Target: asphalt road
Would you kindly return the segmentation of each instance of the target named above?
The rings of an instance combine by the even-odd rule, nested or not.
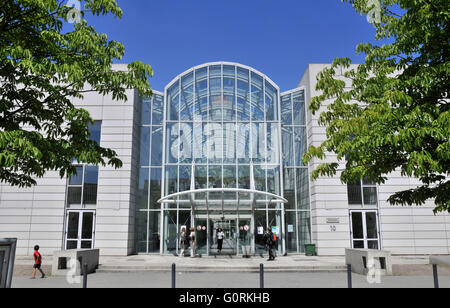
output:
[[[176,288],[183,288],[260,288],[259,273],[218,272],[214,273],[190,273],[176,272]],[[88,288],[171,288],[171,272],[134,272],[132,273],[96,273],[88,276]],[[347,273],[290,273],[264,273],[264,287],[269,288],[347,288]],[[434,288],[433,276],[397,276],[381,277],[381,283],[368,283],[366,276],[352,274],[353,288]],[[66,277],[37,278],[33,280],[28,277],[13,277],[12,288],[82,288],[82,283],[69,284]],[[450,288],[450,276],[441,275],[439,279],[440,288]]]

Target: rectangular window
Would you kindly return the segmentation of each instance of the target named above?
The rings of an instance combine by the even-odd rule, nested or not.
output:
[[[76,166],[77,174],[72,176],[68,179],[67,198],[66,197],[68,207],[77,205],[80,206],[92,205],[96,205],[97,201],[98,178],[99,170],[98,166],[86,165]]]

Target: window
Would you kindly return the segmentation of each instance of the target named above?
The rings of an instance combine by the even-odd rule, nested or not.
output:
[[[377,189],[376,184],[365,180],[355,183],[351,183],[347,184],[348,197],[348,201],[350,205],[372,206],[377,206]]]
[[[97,201],[98,175],[99,170],[98,166],[77,164],[76,159],[74,162],[76,170],[76,174],[72,175],[68,180],[67,199],[67,207],[74,206],[83,206],[96,205]],[[101,137],[101,129],[102,121],[94,121],[94,123],[88,126],[90,136],[89,139],[95,141],[100,145]]]
[[[77,174],[70,177],[68,182],[67,199],[67,207],[79,205],[85,206],[88,205],[96,205],[97,201],[98,173],[98,166],[86,165],[75,166]]]

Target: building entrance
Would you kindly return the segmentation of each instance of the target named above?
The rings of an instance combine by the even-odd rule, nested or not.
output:
[[[218,235],[219,229],[223,229],[222,249],[220,254],[229,255],[237,255],[237,220],[222,220],[210,219],[210,230],[209,234],[210,238],[210,255],[214,255],[219,254],[218,248],[219,244],[219,240]]]

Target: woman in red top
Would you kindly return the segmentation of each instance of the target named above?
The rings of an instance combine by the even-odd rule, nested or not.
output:
[[[41,278],[44,278],[45,276],[45,275],[41,268],[42,261],[42,257],[40,253],[38,252],[39,248],[39,247],[37,244],[34,248],[34,255],[33,253],[34,259],[33,274],[32,279],[35,279],[36,274],[36,270],[39,270],[42,275]]]

